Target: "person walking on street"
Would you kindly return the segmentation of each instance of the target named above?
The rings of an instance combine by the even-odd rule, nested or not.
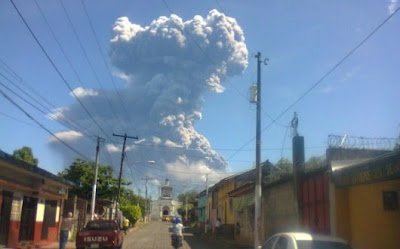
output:
[[[127,233],[128,228],[129,230],[129,219],[125,218],[123,224],[123,229],[126,236]]]
[[[77,221],[77,217],[73,217],[73,216],[72,212],[68,212],[68,214],[67,218],[63,218],[61,223],[60,234],[59,245],[59,249],[65,249],[68,239],[69,233],[73,226]]]

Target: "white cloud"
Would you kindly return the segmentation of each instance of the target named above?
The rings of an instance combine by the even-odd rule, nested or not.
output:
[[[56,120],[60,120],[65,119],[65,117],[63,113],[69,110],[68,107],[59,107],[61,108],[56,108],[52,110],[52,113],[48,113],[47,116],[50,119]]]
[[[206,165],[206,164],[203,160],[197,161],[191,161],[184,157],[179,157],[176,161],[166,164],[166,172],[171,178],[171,182],[178,181],[186,182],[188,186],[194,183],[192,182],[198,183],[206,180],[208,173],[209,181],[210,185],[217,182],[222,179],[226,177],[230,174],[223,171],[214,169],[211,167]],[[196,182],[192,180],[197,179]],[[205,185],[200,187],[203,188]]]
[[[388,14],[393,14],[396,10],[398,6],[397,7],[398,3],[398,0],[390,0],[390,2],[388,6]]]
[[[155,145],[159,145],[162,141],[159,137],[152,137],[152,140]]]
[[[179,147],[183,148],[184,147],[180,145],[176,143],[175,143],[172,141],[167,139],[165,142],[165,145],[168,147]]]
[[[96,91],[91,89],[85,89],[81,87],[77,87],[71,92],[69,94],[74,97],[74,93],[77,98],[83,98],[87,96],[97,96],[100,94]]]
[[[122,150],[122,146],[117,146],[113,144],[106,144],[105,146],[108,152],[113,153],[117,152],[121,152]]]
[[[83,137],[83,134],[79,132],[72,130],[68,131],[59,132],[55,133],[55,136],[60,139],[66,142],[76,141]],[[51,143],[56,142],[58,142],[58,140],[54,137],[50,137],[48,141]]]

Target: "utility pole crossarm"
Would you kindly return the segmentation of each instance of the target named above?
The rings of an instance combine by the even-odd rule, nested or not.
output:
[[[127,134],[123,135],[121,135],[113,133],[113,136],[127,138],[136,139],[137,141],[138,137],[136,136],[128,136]]]

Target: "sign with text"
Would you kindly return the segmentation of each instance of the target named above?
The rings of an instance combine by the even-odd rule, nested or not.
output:
[[[359,165],[354,165],[348,168],[341,169],[333,172],[334,177],[334,181],[337,187],[342,187],[370,183],[383,181],[395,179],[400,179],[400,153],[397,153],[383,157],[382,157],[358,164]]]

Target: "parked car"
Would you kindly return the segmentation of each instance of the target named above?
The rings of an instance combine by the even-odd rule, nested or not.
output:
[[[320,235],[316,235],[308,233],[279,233],[271,237],[263,244],[262,249],[351,249],[347,242],[339,238],[330,236]]]
[[[94,220],[88,222],[85,229],[77,233],[76,242],[76,248],[79,249],[96,248],[100,248],[121,249],[123,242],[123,232],[118,224],[116,220]]]

